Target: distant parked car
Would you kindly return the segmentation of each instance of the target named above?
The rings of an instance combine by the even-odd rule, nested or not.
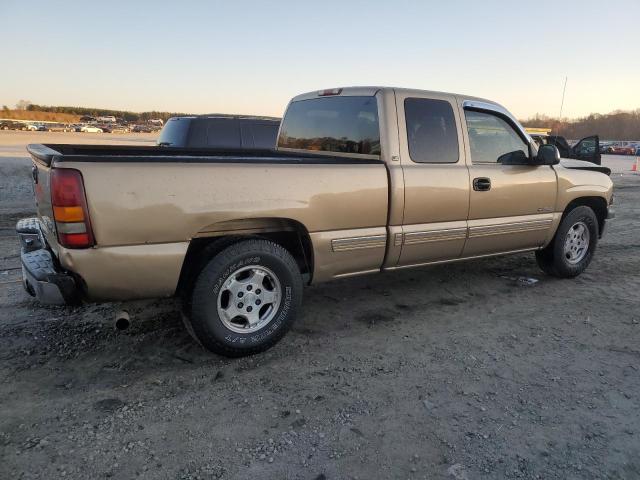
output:
[[[0,129],[5,130],[27,130],[27,124],[19,121],[7,120],[0,122]]]
[[[614,146],[610,147],[610,151],[607,153],[622,155],[635,155],[636,149],[632,147],[626,146]]]
[[[155,127],[147,125],[135,125],[132,130],[132,132],[141,133],[151,133],[158,130]]]
[[[96,127],[102,130],[103,133],[112,133],[112,127],[108,125],[102,124],[100,124],[96,126]]]
[[[28,131],[38,131],[38,126],[34,124],[25,124],[25,125],[24,129]]]
[[[52,132],[66,132],[73,131],[73,129],[70,125],[61,123],[52,123],[46,125],[46,130]]]
[[[102,129],[98,127],[90,125],[85,125],[80,128],[80,132],[87,133],[103,133]]]
[[[118,125],[116,125],[111,127],[111,133],[129,133],[130,129],[126,126]]]
[[[117,121],[116,120],[115,116],[100,116],[96,118],[97,121],[101,123],[114,123]]]

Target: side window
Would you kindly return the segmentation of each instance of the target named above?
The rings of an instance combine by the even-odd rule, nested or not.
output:
[[[595,153],[596,144],[595,137],[589,137],[579,142],[576,149],[578,154],[586,155]]]
[[[219,120],[212,120],[208,122],[207,135],[207,146],[217,148],[241,148],[240,128],[238,122],[234,120],[221,119]]]
[[[411,159],[418,163],[457,163],[459,156],[458,137],[453,110],[449,102],[442,100],[411,98],[407,98],[404,103],[408,146]]]
[[[241,136],[242,148],[254,148],[254,142],[253,133],[251,129],[251,125],[245,122],[241,122],[240,127],[241,132]]]
[[[499,157],[506,153],[521,150],[528,156],[528,145],[505,120],[496,115],[490,113],[465,110],[465,114],[470,146],[470,151],[472,163],[496,163]]]
[[[279,126],[276,124],[272,125],[264,124],[257,124],[252,126],[254,144],[256,148],[269,149],[274,149],[276,145],[278,130]]]
[[[207,118],[194,118],[191,122],[188,130],[186,144],[183,146],[191,148],[207,148]]]

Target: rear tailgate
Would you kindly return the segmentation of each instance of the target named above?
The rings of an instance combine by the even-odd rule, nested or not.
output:
[[[53,215],[53,211],[51,199],[50,180],[51,165],[56,156],[60,156],[60,153],[50,148],[40,144],[29,144],[27,149],[32,158],[32,176],[35,198],[37,213],[39,219],[42,232],[48,244],[56,255],[58,251],[58,245]]]

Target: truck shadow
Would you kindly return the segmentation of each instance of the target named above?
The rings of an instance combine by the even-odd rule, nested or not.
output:
[[[202,369],[207,375],[220,376],[227,369],[239,374],[265,364],[283,361],[295,361],[296,355],[311,354],[325,355],[326,348],[337,338],[367,339],[373,335],[390,334],[401,324],[410,322],[418,326],[438,321],[445,314],[449,322],[471,321],[475,311],[490,311],[497,303],[511,301],[510,292],[523,288],[512,280],[522,275],[541,278],[531,254],[488,260],[483,260],[345,279],[307,288],[301,314],[291,332],[277,345],[265,353],[242,359],[231,360],[207,352],[190,337],[182,323],[179,302],[173,299],[129,302],[125,304],[92,304],[77,308],[36,308],[35,318],[12,328],[6,334],[11,340],[4,351],[5,366],[28,376],[36,367],[47,367],[64,373],[40,381],[49,382],[56,388],[117,385],[124,382],[141,381]],[[115,330],[113,323],[115,312],[122,308],[128,309],[131,317],[131,327],[124,331]]]

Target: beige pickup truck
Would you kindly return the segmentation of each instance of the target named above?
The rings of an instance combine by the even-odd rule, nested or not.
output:
[[[497,255],[532,251],[544,273],[561,277],[575,277],[589,265],[607,219],[612,217],[612,183],[604,167],[573,160],[565,167],[554,145],[537,146],[508,110],[493,102],[463,95],[394,88],[354,87],[311,92],[295,97],[288,105],[273,151],[47,144],[29,146],[38,217],[19,221],[25,289],[44,303],[53,303],[181,296],[190,333],[205,347],[222,355],[237,356],[259,352],[275,344],[292,325],[301,304],[303,285],[358,275]]]

